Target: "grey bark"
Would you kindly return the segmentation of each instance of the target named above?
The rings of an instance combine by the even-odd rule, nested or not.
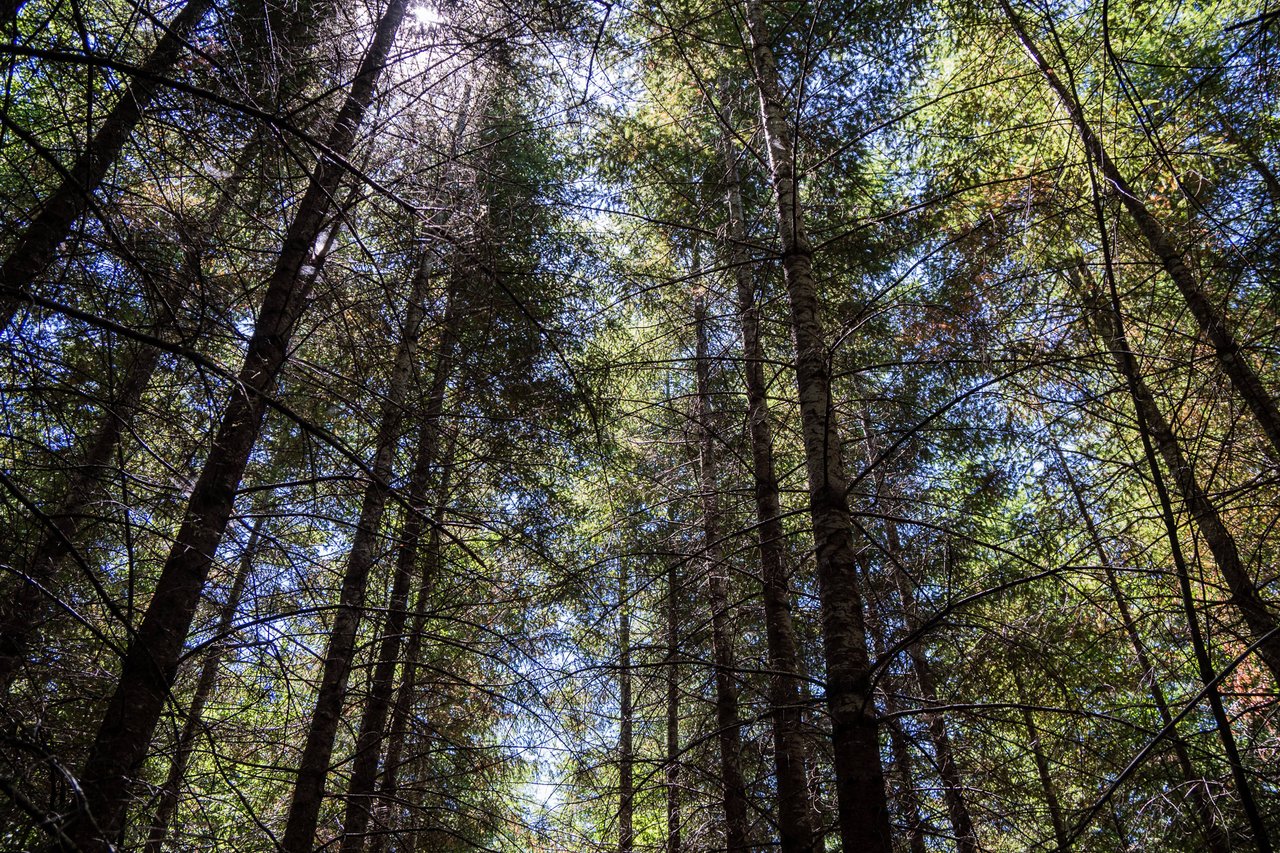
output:
[[[293,330],[306,305],[311,279],[302,272],[323,232],[342,173],[338,164],[326,158],[318,163],[288,231],[264,297],[242,367],[204,467],[190,497],[184,519],[144,617],[128,649],[115,692],[105,712],[80,777],[83,807],[71,818],[64,832],[83,853],[107,850],[121,832],[132,789],[175,676],[177,664],[209,570],[231,514],[234,498],[267,409],[267,397],[286,361]],[[326,142],[329,149],[344,155],[350,151],[406,9],[407,0],[391,0]]]
[[[774,737],[774,765],[777,787],[779,843],[782,853],[812,853],[820,845],[807,785],[808,771],[803,738],[799,656],[793,624],[787,574],[783,557],[783,529],[764,371],[764,357],[751,261],[746,244],[746,231],[736,154],[726,136],[721,137],[725,163],[728,218],[726,253],[735,275],[738,312],[743,343],[744,375],[761,572],[770,678],[770,706]]]
[[[759,96],[773,188],[777,204],[777,218],[796,355],[796,377],[809,487],[810,516],[813,525],[826,673],[826,699],[831,722],[840,832],[845,850],[890,853],[892,844],[861,598],[857,585],[854,548],[840,436],[831,395],[831,370],[813,268],[813,250],[806,234],[798,196],[793,143],[779,83],[779,77],[759,0],[747,0],[747,18],[752,64]]]
[[[712,644],[721,779],[727,850],[731,853],[741,853],[748,849],[748,807],[741,763],[741,726],[736,665],[730,636],[727,567],[720,545],[721,527],[714,431],[710,401],[708,339],[705,296],[698,295],[694,300],[696,343],[696,418],[699,436],[699,459],[704,547],[711,610]]]

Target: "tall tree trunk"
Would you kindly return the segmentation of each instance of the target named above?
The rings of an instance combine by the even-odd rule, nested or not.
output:
[[[1020,710],[1027,733],[1030,747],[1045,801],[1050,816],[1057,848],[1060,853],[1069,850],[1071,845],[1061,807],[1054,785],[1047,756],[1044,751],[1038,726],[1028,700],[1024,684],[1016,668],[1011,669],[1018,695]]]
[[[338,605],[331,628],[318,691],[295,782],[282,848],[293,853],[306,853],[313,848],[326,781],[356,648],[356,642],[383,515],[389,495],[394,457],[405,413],[404,401],[425,310],[424,303],[432,266],[433,252],[424,251],[418,264],[407,313],[402,341],[392,370],[376,436],[372,479],[367,484],[339,595]],[[376,740],[372,753],[376,773],[377,744],[382,724],[365,735]],[[360,819],[367,821],[367,809],[358,809]],[[423,431],[435,427],[432,421],[424,420]],[[421,519],[417,513],[410,511],[408,519]],[[432,443],[428,459],[435,453]]]
[[[741,853],[748,849],[748,807],[741,765],[741,722],[739,717],[737,676],[729,624],[728,572],[720,544],[720,515],[717,471],[710,401],[708,339],[705,296],[699,294],[694,299],[696,338],[697,419],[699,436],[699,460],[704,544],[711,612],[713,662],[716,690],[716,712],[727,851]]]
[[[259,512],[254,522],[230,589],[220,612],[215,635],[216,639],[202,665],[196,688],[177,742],[166,779],[161,789],[148,840],[145,849],[147,853],[160,853],[169,831],[170,822],[180,802],[181,788],[197,738],[203,723],[203,710],[215,687],[222,662],[231,646],[231,630],[247,581],[259,552],[261,532],[267,516]]]
[[[799,657],[792,619],[788,579],[783,557],[784,535],[764,372],[764,356],[752,264],[746,245],[746,232],[737,159],[727,135],[721,136],[726,172],[728,219],[726,251],[735,276],[738,313],[742,337],[749,436],[750,440],[770,678],[770,706],[774,738],[774,766],[777,788],[779,842],[782,853],[810,853],[818,849],[819,841],[808,791],[806,758],[803,738]]]
[[[1280,458],[1280,409],[1260,380],[1219,308],[1202,288],[1187,265],[1183,251],[1134,190],[1086,119],[1083,108],[1073,90],[1046,61],[1008,0],[999,0],[1000,5],[1020,42],[1058,97],[1076,129],[1091,161],[1116,191],[1122,203],[1152,252],[1159,260],[1179,291],[1202,332],[1213,348],[1220,368],[1257,420],[1276,456]]]
[[[177,664],[209,570],[231,514],[234,499],[266,411],[268,395],[287,358],[292,331],[305,306],[311,279],[302,272],[323,234],[342,171],[337,163],[326,157],[319,161],[291,224],[265,294],[242,367],[203,470],[191,494],[183,522],[140,627],[130,643],[116,689],[94,739],[80,779],[84,805],[70,820],[65,834],[85,853],[107,849],[121,833],[136,773],[143,761],[175,675]],[[326,144],[330,150],[345,156],[351,149],[409,0],[390,0]]]
[[[899,778],[901,811],[906,815],[908,846],[910,853],[927,853],[926,826],[921,814],[920,803],[913,772],[909,741],[898,720],[892,719],[885,724],[889,735],[891,753]],[[896,703],[886,690],[885,707],[886,712],[891,715],[897,712]]]
[[[1142,377],[1136,356],[1130,348],[1120,312],[1118,294],[1108,268],[1111,291],[1110,307],[1103,304],[1094,287],[1091,294],[1078,284],[1089,300],[1089,314],[1097,334],[1104,340],[1127,387],[1134,406],[1140,438],[1158,498],[1179,585],[1180,594],[1198,670],[1236,787],[1260,853],[1272,853],[1272,844],[1247,775],[1216,682],[1216,671],[1199,622],[1200,616],[1192,589],[1190,571],[1180,544],[1177,521],[1156,452],[1164,459],[1190,515],[1205,539],[1233,593],[1233,599],[1258,639],[1265,637],[1256,625],[1260,600],[1245,611],[1249,592],[1255,600],[1258,595],[1243,568],[1233,539],[1216,514],[1216,509],[1200,489],[1193,472],[1182,456],[1180,446]],[[1258,651],[1279,680],[1280,672],[1268,655],[1273,655],[1280,664],[1280,650],[1274,645],[1279,638],[1274,632]],[[1077,275],[1082,276],[1087,272],[1082,263]],[[1237,586],[1229,572],[1236,574]]]
[[[212,0],[189,0],[170,23],[142,67],[142,73],[135,77],[117,101],[83,151],[69,168],[62,182],[46,200],[30,222],[0,270],[0,332],[8,327],[34,281],[50,264],[59,245],[68,235],[73,224],[89,207],[92,196],[118,158],[141,118],[162,88],[159,79],[168,73],[183,50],[188,37],[213,4]]]
[[[1091,322],[1110,352],[1117,369],[1130,388],[1134,404],[1140,411],[1142,421],[1171,476],[1175,487],[1195,525],[1205,540],[1231,593],[1231,602],[1240,613],[1255,642],[1261,641],[1257,652],[1271,671],[1276,684],[1280,686],[1280,632],[1276,618],[1260,594],[1241,558],[1235,539],[1222,520],[1215,504],[1200,484],[1193,467],[1183,455],[1180,443],[1156,402],[1155,396],[1143,378],[1134,352],[1130,350],[1120,316],[1101,303],[1097,286],[1091,283],[1087,268],[1082,263],[1071,271],[1077,290],[1089,300]]]
[[[44,536],[28,561],[15,591],[0,603],[0,696],[6,695],[31,646],[37,642],[52,611],[51,584],[60,576],[64,563],[74,547],[84,517],[123,432],[131,423],[161,359],[160,350],[140,344],[131,348],[124,379],[119,383],[114,400],[101,415],[77,467],[70,474],[57,509],[48,515],[55,528]],[[158,297],[151,333],[163,334],[176,322],[181,304],[188,298],[202,274],[204,239],[184,245],[184,268],[176,284]],[[253,151],[246,145],[218,199],[203,216],[206,232],[221,222],[253,158]]]
[[[678,564],[673,554],[669,559],[667,568],[666,635],[666,758],[664,770],[664,782],[666,790],[666,838],[665,853],[682,853],[682,822],[679,784],[680,780],[681,753],[679,728],[680,714],[679,630],[680,626]]]
[[[409,589],[420,551],[421,538],[430,508],[430,482],[433,469],[442,472],[449,462],[440,457],[441,421],[448,384],[453,373],[456,312],[454,305],[454,289],[450,286],[431,384],[420,420],[418,443],[410,479],[410,492],[402,529],[391,595],[372,681],[359,726],[343,824],[342,853],[357,853],[362,848],[372,815],[379,757],[394,690],[394,680],[407,613]],[[328,739],[330,753],[337,726],[336,715]],[[354,649],[354,632],[348,652],[348,670]],[[333,706],[341,711],[340,695]]]
[[[936,710],[926,710],[925,717],[939,776],[943,784],[943,797],[959,853],[978,853],[980,847],[964,793],[965,788],[954,753],[944,714]],[[935,709],[941,704],[935,675],[924,645],[918,634],[921,625],[914,585],[900,561],[903,551],[896,520],[886,519],[886,537],[893,569],[892,575],[902,602],[904,621],[909,632],[917,637],[906,648],[921,694],[929,709]]]
[[[1168,739],[1176,757],[1184,781],[1192,798],[1207,846],[1211,853],[1229,853],[1230,843],[1216,817],[1215,810],[1204,780],[1195,773],[1187,742],[1173,727],[1173,717],[1163,688],[1145,642],[1142,638],[1103,542],[1096,523],[1085,501],[1083,492],[1061,450],[1055,442],[1051,448],[1071,491],[1078,511],[1085,525],[1093,549],[1106,575],[1107,581],[1140,670],[1137,681],[1147,685],[1163,727],[1172,729]]]
[[[625,562],[620,560],[619,573],[619,691],[620,695],[619,770],[619,809],[618,814],[619,834],[618,853],[634,853],[634,763],[633,722],[629,596],[629,584]]]
[[[451,468],[449,464],[442,473],[423,556],[417,603],[404,654],[404,666],[388,728],[387,745],[376,809],[384,810],[388,814],[387,824],[372,836],[371,853],[383,853],[397,822],[389,816],[399,808],[399,777],[412,709],[418,693],[418,671],[422,645],[436,578],[439,572],[442,557],[441,544],[441,531],[447,516]],[[417,553],[420,542],[420,538],[402,540],[399,548]],[[453,437],[443,456],[449,460],[453,458]]]
[[[855,558],[840,435],[832,405],[830,367],[812,265],[813,252],[804,227],[797,190],[793,143],[780,89],[776,62],[769,43],[760,0],[747,0],[747,17],[753,69],[759,94],[772,183],[778,210],[778,225],[796,354],[796,372],[815,547],[826,673],[826,697],[831,723],[841,837],[845,851],[890,853],[892,846],[862,606],[855,573]]]

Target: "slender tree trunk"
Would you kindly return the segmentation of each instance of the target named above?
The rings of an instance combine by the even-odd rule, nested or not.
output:
[[[1109,587],[1121,617],[1121,622],[1133,648],[1140,671],[1137,682],[1149,684],[1149,690],[1163,726],[1167,728],[1173,726],[1173,716],[1147,647],[1138,630],[1137,625],[1105,548],[1095,521],[1085,501],[1083,492],[1059,447],[1054,443],[1052,450],[1072,492],[1077,509],[1083,520],[1093,548],[1105,572]],[[1204,779],[1196,775],[1186,740],[1174,728],[1168,737],[1184,780],[1192,797],[1208,849],[1213,853],[1229,853],[1230,843],[1217,819]]]
[[[944,714],[935,710],[927,710],[925,717],[939,776],[943,784],[943,797],[959,853],[978,853],[980,847],[964,793],[965,788],[954,753]],[[904,619],[909,633],[916,634],[920,628],[919,612],[913,583],[901,564],[902,546],[895,519],[886,519],[886,534],[893,570],[894,582],[902,601]],[[928,708],[935,708],[941,704],[936,677],[922,640],[917,638],[906,647],[915,677]]]
[[[1241,614],[1254,641],[1262,641],[1257,652],[1271,671],[1276,684],[1280,686],[1280,634],[1275,616],[1261,596],[1241,558],[1235,539],[1222,520],[1214,503],[1199,483],[1193,467],[1185,458],[1175,433],[1156,403],[1155,396],[1142,377],[1136,357],[1128,345],[1120,317],[1098,302],[1096,285],[1089,284],[1088,270],[1082,264],[1071,272],[1077,288],[1091,303],[1090,316],[1096,330],[1110,351],[1115,365],[1130,387],[1135,406],[1141,410],[1142,421],[1172,477],[1174,485],[1195,525],[1205,540],[1231,592],[1231,602]]]
[[[819,845],[807,784],[807,769],[802,729],[799,655],[793,626],[788,579],[783,560],[784,535],[764,372],[764,358],[751,258],[747,252],[745,223],[736,155],[726,135],[721,137],[726,171],[728,219],[727,252],[735,276],[738,311],[743,342],[744,369],[750,439],[770,677],[770,705],[774,737],[774,766],[777,788],[779,842],[782,853],[813,853]]]
[[[118,158],[141,118],[162,88],[159,78],[168,73],[182,52],[188,37],[213,4],[211,0],[189,0],[170,23],[142,67],[143,73],[132,80],[83,151],[69,168],[63,181],[45,201],[0,269],[0,332],[8,327],[33,282],[51,263],[58,247],[68,235],[73,224],[89,207],[92,196]],[[12,12],[16,16],[19,4],[15,4]]]
[[[432,382],[420,420],[418,444],[410,480],[410,494],[402,529],[390,601],[372,681],[359,726],[345,811],[342,853],[360,853],[372,815],[379,757],[394,690],[394,674],[399,660],[411,580],[418,560],[423,529],[429,512],[430,481],[433,470],[442,471],[448,462],[440,457],[441,420],[449,380],[452,374],[456,314],[451,286],[439,343]],[[330,753],[337,726],[336,715],[328,739]],[[354,651],[354,631],[350,639],[347,666]],[[342,696],[338,696],[333,706],[340,712]]]
[[[117,447],[122,433],[131,423],[161,359],[161,352],[151,346],[131,346],[129,362],[113,401],[102,414],[77,467],[70,473],[59,507],[49,515],[55,528],[41,539],[12,595],[0,602],[0,696],[6,695],[31,646],[37,642],[52,612],[52,583],[58,578],[73,548],[91,501]],[[170,293],[161,294],[151,326],[153,333],[164,334],[175,322],[180,304],[186,300],[201,275],[204,241],[184,246],[184,271]],[[222,220],[253,156],[247,145],[219,198],[203,218],[210,227]]]
[[[631,661],[631,648],[628,575],[625,562],[620,561],[619,600],[619,691],[620,695],[619,772],[619,810],[618,814],[619,832],[619,853],[634,853],[634,760]]]
[[[355,655],[357,635],[361,621],[382,518],[390,492],[393,462],[405,412],[404,401],[425,309],[424,302],[432,265],[429,250],[420,257],[406,318],[405,329],[384,400],[375,443],[373,477],[367,485],[340,592],[311,721],[295,781],[294,791],[282,847],[292,853],[305,853],[312,850],[332,754]],[[376,729],[364,732],[366,740],[373,739],[372,749],[358,754],[356,770],[363,788],[376,772],[377,744],[382,728],[380,721]],[[348,817],[367,826],[368,808],[356,808]],[[366,772],[361,765],[361,757],[371,751],[374,769]],[[407,517],[410,523],[421,516],[411,510]],[[424,419],[424,435],[435,423]],[[361,840],[364,826],[351,831]],[[434,454],[434,444],[430,445],[428,459]],[[394,656],[389,665],[394,670]]]
[[[694,301],[697,348],[696,359],[700,478],[705,553],[708,570],[719,750],[727,851],[737,853],[748,850],[748,807],[741,765],[741,727],[736,667],[730,634],[727,566],[720,548],[720,513],[718,495],[718,483],[710,400],[708,338],[705,296],[697,295]]]
[[[451,466],[447,466],[442,473],[423,556],[417,603],[405,650],[403,673],[388,728],[387,745],[378,797],[379,807],[388,814],[387,825],[372,836],[371,853],[383,853],[397,822],[389,816],[399,809],[399,777],[412,709],[418,693],[418,670],[422,644],[435,582],[441,563],[441,530],[446,520]],[[400,549],[417,551],[421,539],[401,540]],[[452,440],[443,457],[452,460]]]
[[[1120,200],[1151,250],[1157,257],[1176,286],[1204,335],[1213,348],[1220,368],[1257,420],[1277,456],[1280,456],[1280,409],[1259,378],[1221,311],[1202,288],[1187,265],[1183,251],[1162,224],[1150,211],[1115,163],[1099,137],[1093,131],[1073,90],[1046,61],[1008,0],[998,1],[1019,40],[1063,105],[1078,133],[1089,157],[1109,184],[1115,188]]]
[[[259,552],[261,532],[266,519],[266,514],[259,514],[254,522],[230,589],[219,615],[216,631],[217,638],[201,668],[196,688],[177,742],[166,780],[161,789],[148,840],[145,849],[147,853],[160,853],[167,837],[171,820],[180,802],[181,786],[203,722],[203,710],[215,687],[221,665],[231,645],[231,630],[247,581]]]
[[[902,812],[906,815],[908,844],[911,853],[927,853],[926,827],[921,815],[919,797],[916,790],[911,758],[909,742],[898,721],[892,720],[886,723],[889,736],[891,752],[901,787],[900,799]],[[896,704],[886,691],[885,708],[887,713],[894,714],[897,710]]]
[[[667,571],[666,630],[666,755],[664,784],[666,788],[666,840],[665,853],[682,853],[682,833],[680,793],[679,789],[681,757],[679,726],[680,716],[679,626],[680,628],[678,561],[673,557],[669,560]]]
[[[302,272],[322,236],[342,172],[337,163],[325,157],[317,165],[288,232],[266,291],[244,362],[205,465],[189,499],[185,517],[142,622],[127,651],[118,684],[93,741],[81,777],[83,808],[72,817],[65,834],[85,853],[107,849],[120,834],[131,795],[132,782],[142,764],[174,678],[178,661],[205,581],[232,510],[234,498],[266,413],[267,396],[286,360],[292,331],[305,306],[311,278]],[[327,141],[328,148],[342,155],[350,151],[405,11],[407,0],[391,0]]]
[[[747,0],[747,16],[753,68],[758,89],[773,186],[778,208],[778,227],[796,351],[796,373],[809,486],[827,677],[826,696],[831,723],[841,836],[845,850],[866,853],[890,853],[892,845],[861,599],[856,580],[855,558],[840,435],[832,406],[830,368],[812,265],[812,251],[800,211],[791,134],[759,0]]]
[[[1259,630],[1241,604],[1241,597],[1228,571],[1236,572],[1247,584],[1247,591],[1258,596],[1239,561],[1235,545],[1205,494],[1200,491],[1192,470],[1185,462],[1175,437],[1141,375],[1139,365],[1125,334],[1117,293],[1112,280],[1111,307],[1104,306],[1094,294],[1088,297],[1090,318],[1098,335],[1104,340],[1129,391],[1133,404],[1145,455],[1158,496],[1198,670],[1241,801],[1260,853],[1271,853],[1273,847],[1247,775],[1216,682],[1216,672],[1201,629],[1188,566],[1181,548],[1173,505],[1160,468],[1157,450],[1169,468],[1189,513],[1206,540],[1233,593],[1233,599],[1245,614],[1246,622],[1256,635]],[[1269,656],[1266,643],[1258,651],[1278,679],[1280,675]],[[1272,632],[1270,642],[1280,639]],[[1267,635],[1258,633],[1255,640]],[[1087,271],[1081,266],[1080,275]]]
[[[1049,812],[1058,851],[1070,850],[1071,842],[1068,836],[1060,802],[1053,784],[1049,763],[1041,742],[1041,736],[1028,700],[1024,684],[1016,668],[1011,668],[1018,695],[1020,709],[1027,732],[1031,750],[1047,808]]]

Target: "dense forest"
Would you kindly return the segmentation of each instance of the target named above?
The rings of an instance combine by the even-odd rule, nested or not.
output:
[[[19,851],[609,851],[614,852],[1273,851],[1280,838],[1280,11],[1271,0],[861,0],[1,0],[0,52],[0,849]]]

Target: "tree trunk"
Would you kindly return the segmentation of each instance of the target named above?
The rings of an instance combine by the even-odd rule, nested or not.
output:
[[[418,264],[403,333],[383,403],[376,439],[372,478],[367,485],[340,592],[311,721],[295,781],[293,796],[282,844],[283,850],[302,853],[312,850],[331,759],[356,648],[356,642],[383,515],[390,492],[394,456],[405,414],[404,401],[425,310],[424,302],[430,277],[432,253],[424,250]],[[382,731],[380,722],[376,730],[363,733],[374,740],[372,756],[376,773],[377,750],[375,745]],[[423,436],[434,426],[434,421],[424,420]],[[367,809],[357,809],[360,817],[367,823]],[[421,519],[411,509],[407,519]],[[428,459],[435,453],[431,443]],[[395,658],[389,664],[394,671]]]
[[[927,853],[926,833],[926,827],[921,815],[919,798],[916,791],[908,740],[897,719],[886,722],[889,736],[891,752],[901,787],[901,808],[906,817],[908,842],[910,853]],[[887,713],[893,714],[897,711],[895,702],[886,694],[885,707]]]
[[[855,576],[855,558],[840,437],[830,393],[830,367],[812,265],[812,248],[805,233],[796,184],[793,144],[779,85],[776,62],[768,42],[760,0],[747,0],[747,17],[752,63],[758,89],[773,186],[778,208],[778,228],[796,352],[796,373],[808,478],[827,676],[826,697],[831,723],[841,836],[845,850],[866,853],[890,853],[892,845],[861,599]]]
[[[215,687],[222,662],[231,644],[231,629],[248,579],[259,551],[261,532],[266,519],[266,514],[259,514],[254,522],[230,589],[219,615],[214,642],[201,668],[196,688],[177,742],[166,780],[161,789],[148,840],[145,849],[146,853],[160,853],[168,833],[170,822],[180,801],[181,787],[202,723],[203,710]]]
[[[618,847],[619,853],[634,853],[634,762],[632,688],[631,671],[631,649],[628,576],[625,564],[620,559],[619,604],[619,691],[620,695],[619,772],[619,840]]]
[[[178,661],[205,581],[232,510],[235,496],[265,415],[268,395],[287,358],[292,331],[306,304],[311,278],[303,269],[322,235],[342,173],[337,163],[325,157],[317,165],[288,232],[266,291],[244,362],[205,465],[189,499],[185,517],[142,622],[127,651],[118,684],[92,744],[82,774],[83,808],[72,817],[65,834],[85,853],[107,849],[121,833],[133,782],[142,763],[174,678]],[[391,0],[327,141],[328,149],[344,155],[350,151],[406,8],[407,0]]]
[[[669,558],[667,570],[666,635],[666,757],[664,779],[666,790],[666,840],[665,853],[682,853],[682,834],[679,778],[681,759],[679,727],[680,714],[679,645],[679,601],[678,562],[674,555]]]
[[[382,853],[397,823],[390,815],[398,808],[399,776],[412,708],[417,696],[417,675],[422,642],[435,582],[441,563],[441,531],[447,515],[451,467],[447,466],[442,473],[423,557],[417,603],[405,650],[402,676],[388,728],[387,745],[382,778],[378,791],[378,803],[374,810],[383,809],[388,816],[385,826],[372,836],[371,853]],[[418,550],[420,539],[405,540],[400,543],[401,550]],[[445,459],[452,459],[452,440],[444,455]]]
[[[1047,808],[1050,816],[1057,848],[1060,853],[1069,850],[1071,845],[1059,800],[1053,784],[1049,763],[1042,746],[1040,733],[1030,706],[1022,679],[1016,668],[1011,669],[1017,691],[1021,714],[1027,731],[1030,747]]]
[[[1200,490],[1192,469],[1184,462],[1178,442],[1155,402],[1155,398],[1142,377],[1137,359],[1127,340],[1113,279],[1110,307],[1103,305],[1095,294],[1088,295],[1090,317],[1099,336],[1103,338],[1130,393],[1148,466],[1155,486],[1177,576],[1182,603],[1199,672],[1240,799],[1260,853],[1272,853],[1269,834],[1254,797],[1216,681],[1216,673],[1200,624],[1188,567],[1180,543],[1172,502],[1157,458],[1157,447],[1186,505],[1233,591],[1233,600],[1241,607],[1240,595],[1223,561],[1235,567],[1230,569],[1244,579],[1241,589],[1258,597],[1241,564],[1233,539],[1216,515],[1216,509]],[[1258,650],[1276,678],[1280,676],[1268,655],[1268,645],[1264,643]],[[1245,618],[1251,629],[1258,631],[1246,611]],[[1269,642],[1274,643],[1280,638],[1271,633]],[[1088,272],[1081,263],[1078,276]],[[1276,655],[1275,645],[1269,651]]]
[[[810,805],[802,728],[799,655],[793,625],[787,575],[783,558],[784,536],[764,373],[764,358],[751,258],[747,252],[745,223],[736,155],[727,136],[721,135],[726,171],[728,222],[726,251],[735,276],[737,301],[742,337],[748,423],[751,451],[770,679],[770,706],[774,737],[774,766],[777,788],[779,842],[782,853],[810,853],[818,849],[819,842]]]
[[[1159,260],[1179,291],[1202,332],[1213,348],[1220,368],[1255,417],[1271,445],[1276,456],[1280,457],[1280,410],[1252,367],[1221,311],[1203,290],[1188,267],[1183,253],[1165,228],[1149,210],[1114,162],[1100,138],[1094,133],[1075,94],[1046,61],[1026,30],[1022,21],[1007,0],[998,0],[1017,37],[1063,105],[1078,133],[1090,159],[1117,192],[1120,200],[1151,250]]]
[[[1140,672],[1135,681],[1148,684],[1150,693],[1163,727],[1170,728],[1173,724],[1173,716],[1147,647],[1138,630],[1137,625],[1102,541],[1101,535],[1085,501],[1083,492],[1057,443],[1052,446],[1055,457],[1066,479],[1096,555],[1105,572],[1109,587],[1121,617],[1121,622],[1133,648]],[[1174,728],[1167,737],[1173,749],[1184,781],[1192,797],[1208,849],[1213,853],[1230,853],[1230,843],[1217,819],[1204,779],[1195,774],[1187,743]]]
[[[89,207],[92,196],[118,158],[141,118],[163,86],[157,79],[169,71],[183,50],[188,37],[213,4],[211,0],[190,0],[168,25],[143,67],[143,73],[132,80],[83,151],[68,169],[66,177],[43,204],[0,269],[0,332],[8,327],[34,281],[50,264],[58,247],[68,235],[73,224]],[[15,16],[19,4],[13,4]]]
[[[964,793],[965,788],[954,754],[944,714],[935,710],[927,710],[925,716],[939,776],[943,784],[943,796],[959,853],[978,853],[980,847]],[[887,542],[893,568],[893,578],[902,601],[904,621],[909,632],[915,635],[920,627],[919,610],[915,596],[914,584],[903,568],[901,561],[902,547],[895,519],[886,519]],[[908,656],[923,698],[930,709],[941,705],[936,679],[922,640],[918,637],[907,646]]]
[[[153,347],[139,345],[130,347],[131,357],[114,399],[101,416],[78,466],[70,473],[59,507],[49,516],[56,528],[43,537],[29,561],[15,591],[0,604],[0,696],[6,695],[30,647],[37,642],[52,611],[52,584],[59,576],[72,549],[94,493],[117,448],[122,432],[130,425],[160,361],[161,352]],[[177,318],[179,305],[187,299],[201,275],[204,241],[184,245],[184,269],[171,292],[159,295],[151,333],[164,334]],[[222,220],[254,154],[246,145],[219,198],[203,217],[208,229]]]
[[[1088,270],[1082,264],[1071,271],[1078,291],[1091,303],[1090,316],[1095,329],[1110,351],[1117,369],[1129,385],[1134,402],[1188,512],[1207,544],[1231,592],[1231,602],[1241,614],[1254,642],[1261,641],[1257,652],[1271,671],[1276,684],[1280,686],[1280,634],[1275,616],[1262,598],[1240,556],[1236,541],[1222,520],[1214,503],[1198,482],[1193,466],[1184,458],[1178,439],[1157,404],[1153,393],[1142,378],[1136,356],[1129,348],[1120,317],[1100,303],[1096,286],[1089,283]]]
[[[741,727],[736,667],[730,634],[727,566],[720,545],[720,513],[709,385],[708,339],[705,296],[695,295],[694,306],[697,345],[696,360],[700,482],[704,543],[711,611],[712,640],[721,777],[727,850],[731,853],[741,853],[748,849],[748,811],[745,785],[741,767]]]
[[[449,463],[439,455],[441,430],[440,425],[449,380],[453,372],[454,324],[456,320],[453,291],[451,286],[439,343],[432,382],[420,420],[418,444],[410,480],[410,492],[402,529],[391,595],[374,674],[359,726],[347,797],[341,853],[357,853],[363,845],[372,815],[379,757],[394,690],[394,677],[406,620],[409,589],[419,554],[422,534],[429,511],[430,480],[433,470],[442,471]],[[328,739],[330,753],[337,726],[336,715]],[[348,658],[354,653],[354,631],[351,637]],[[338,696],[334,707],[340,712],[342,696]]]

